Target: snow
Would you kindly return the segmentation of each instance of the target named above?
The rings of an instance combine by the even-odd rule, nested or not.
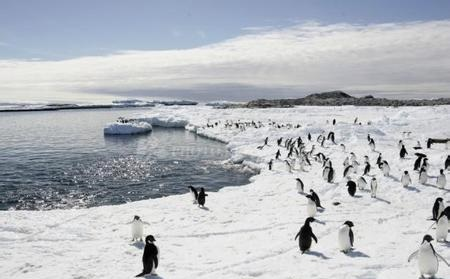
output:
[[[157,278],[287,278],[419,278],[417,261],[407,262],[408,256],[418,248],[425,233],[436,235],[429,219],[435,198],[441,196],[450,205],[449,184],[444,191],[435,187],[436,177],[450,151],[442,143],[420,151],[429,155],[429,185],[418,184],[418,173],[412,170],[414,160],[413,147],[419,139],[424,147],[427,137],[450,138],[450,106],[406,108],[356,107],[300,107],[280,109],[216,109],[206,106],[190,107],[152,107],[146,114],[133,117],[154,125],[169,127],[183,127],[200,135],[225,142],[232,154],[232,160],[261,170],[246,186],[224,188],[217,192],[208,193],[205,210],[193,205],[189,193],[113,206],[105,206],[87,209],[39,211],[0,211],[0,273],[3,278],[131,278],[141,271],[142,243],[131,243],[130,222],[135,214],[151,224],[144,227],[144,233],[154,235],[161,254]],[[267,169],[267,163],[277,152],[276,139],[281,136],[285,138],[302,136],[309,151],[314,143],[317,151],[331,158],[336,171],[335,184],[323,182],[321,164],[313,161],[305,172],[288,172],[283,162],[287,152],[281,148],[283,160],[275,161],[272,172]],[[294,238],[307,216],[305,196],[297,193],[295,177],[301,177],[307,193],[311,187],[318,194],[325,209],[315,214],[320,223],[312,223],[312,228],[319,241],[311,246],[311,252],[302,255]],[[355,182],[362,172],[363,155],[369,155],[373,175],[378,179],[377,199],[372,199],[369,192],[357,190],[355,197],[349,197],[342,174],[344,169],[342,163],[352,150],[361,164],[357,174],[350,174]],[[347,220],[354,222],[355,250],[347,254],[339,252],[338,237],[339,227]],[[375,164],[378,153],[370,151],[366,138],[368,133],[375,139],[377,149],[389,163],[391,176],[385,177]],[[223,127],[226,120],[261,121],[265,127],[240,129]],[[327,140],[323,148],[315,140],[318,135],[334,130],[337,146]],[[449,244],[433,242],[435,250],[450,261]],[[413,183],[405,189],[399,180],[404,170],[409,170]],[[406,159],[400,161],[397,143],[402,138],[409,153]],[[301,124],[300,128],[278,128],[267,125],[269,120],[280,123]],[[450,268],[440,262],[437,278],[450,278]],[[270,146],[258,149],[268,135]],[[308,131],[312,133],[313,141],[307,142]],[[338,121],[335,126],[328,124],[334,117]],[[363,125],[352,124],[356,116]],[[341,142],[347,146],[345,154],[340,147]],[[205,125],[221,122],[209,129]],[[404,131],[411,131],[410,136],[405,136]]]
[[[122,123],[118,122],[112,123],[107,124],[104,128],[104,134],[107,135],[123,135],[136,134],[147,133],[151,131],[153,127],[149,123],[141,121],[137,122],[133,121],[132,122]]]

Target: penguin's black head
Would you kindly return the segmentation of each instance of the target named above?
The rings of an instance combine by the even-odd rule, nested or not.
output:
[[[350,181],[347,182],[346,186],[349,186],[347,187],[354,185],[355,183],[354,182],[350,180]]]
[[[308,217],[305,221],[305,224],[308,224],[313,222],[317,220],[316,219],[312,217]]]
[[[306,198],[313,200],[313,197],[310,195],[306,195]]]
[[[445,214],[449,220],[450,218],[450,206],[447,206],[442,213],[443,214]]]
[[[426,241],[427,242],[432,242],[430,241],[434,240],[431,236],[427,234],[427,236],[426,234],[423,238],[422,244],[423,243]]]
[[[354,226],[353,222],[349,221],[345,221],[344,224],[349,226],[350,228]]]
[[[296,178],[297,181],[302,181],[298,178]]]
[[[314,191],[313,189],[310,189],[310,192],[311,194],[315,192]]]
[[[136,215],[134,216],[134,220],[140,220],[140,217]]]
[[[408,175],[408,171],[404,171],[405,176],[407,173]]]
[[[146,243],[151,243],[156,241],[153,235],[148,235],[145,240]]]
[[[437,203],[438,202],[443,202],[443,198],[442,197],[438,197],[435,202]]]
[[[443,174],[444,170],[442,169],[440,169],[440,174]]]
[[[200,189],[200,192],[204,192],[204,188],[202,186]]]

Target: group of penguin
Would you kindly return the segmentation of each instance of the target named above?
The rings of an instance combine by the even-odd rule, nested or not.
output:
[[[306,150],[305,144],[300,136],[296,138],[284,139],[279,137],[276,141],[277,147],[284,147],[288,153],[284,162],[287,171],[292,173],[295,165],[299,164],[298,171],[305,171],[305,166],[312,166],[311,159],[323,164],[322,177],[327,183],[333,183],[336,177],[332,162],[321,152],[315,153],[315,145],[313,144],[310,150]],[[307,199],[306,211],[308,216],[294,239],[298,241],[299,247],[302,254],[308,251],[311,247],[313,240],[318,243],[310,224],[316,221],[315,216],[318,209],[323,210],[320,199],[313,189],[309,189],[309,194],[305,195]],[[409,257],[408,262],[417,256],[419,269],[421,276],[434,276],[438,270],[438,259],[449,265],[446,260],[435,251],[431,243],[433,239],[428,233],[423,238],[420,248]],[[356,183],[350,179],[350,173],[356,173],[360,164],[357,160],[354,153],[350,151],[350,156],[345,159],[343,177],[348,180],[346,184],[349,195],[354,197],[357,189],[364,191],[368,184],[364,176],[370,175],[371,167],[368,156],[364,156],[364,165],[363,174],[358,178]],[[446,241],[448,233],[450,214],[450,207],[444,208],[443,199],[438,197],[433,208],[433,219],[436,225],[436,241]],[[342,252],[347,253],[353,249],[354,237],[352,229],[354,225],[352,221],[347,220],[338,229],[337,245]],[[414,170],[419,171],[419,184],[426,184],[429,177],[427,173],[429,167],[427,155],[420,153],[414,153],[417,157],[414,163]],[[382,153],[376,150],[375,139],[368,134],[367,138],[370,151],[378,153],[377,165],[385,177],[390,176],[390,167],[388,162],[382,157]],[[444,171],[450,169],[450,154],[444,164],[436,181],[436,185],[440,188],[444,188],[447,182]],[[336,145],[334,132],[329,132],[328,136],[321,135],[317,136],[317,141],[322,147],[327,139]],[[373,174],[370,183],[371,198],[376,198],[378,185],[376,178]],[[409,172],[405,170],[400,180],[403,187],[408,187],[412,182]],[[269,171],[273,169],[274,162],[281,161],[281,150],[277,149],[274,159],[269,160],[268,167]],[[404,159],[408,153],[402,139],[398,143],[400,159]],[[300,178],[296,178],[297,193],[304,194],[304,183]],[[258,146],[258,150],[268,145],[269,138],[266,137],[262,146]],[[345,144],[340,144],[341,150],[346,153]],[[308,133],[308,141],[312,141],[312,134]],[[422,149],[418,141],[415,150]],[[333,205],[340,205],[336,201]],[[333,126],[337,122],[333,120]]]
[[[315,153],[315,145],[313,144],[311,150],[306,150],[302,137],[295,138],[278,138],[276,142],[279,147],[283,146],[289,151],[284,161],[287,172],[293,172],[294,164],[298,161],[300,171],[305,171],[306,166],[312,166],[311,159],[322,164],[322,178],[329,183],[333,183],[337,176],[330,158],[328,158],[321,152]],[[316,221],[315,216],[318,210],[324,210],[319,197],[311,188],[306,196],[307,200],[306,210],[308,216],[293,240],[298,240],[299,247],[302,254],[310,250],[313,239],[317,244],[318,240],[313,231],[310,224]],[[421,276],[434,276],[438,270],[438,259],[449,265],[447,261],[435,251],[431,242],[433,238],[427,234],[423,238],[420,248],[409,256],[408,262],[417,257]],[[355,153],[350,152],[350,156],[345,159],[343,177],[348,179],[346,186],[349,195],[354,197],[357,189],[365,190],[368,184],[364,176],[369,175],[371,168],[368,156],[364,156],[364,165],[363,174],[358,178],[356,183],[350,179],[350,173],[357,173],[359,165]],[[436,241],[445,241],[448,233],[450,214],[450,206],[445,207],[442,198],[437,198],[432,210],[434,225],[436,225]],[[139,277],[154,274],[159,262],[159,250],[155,243],[154,235],[148,235],[145,239],[145,246],[142,258],[143,268],[142,272],[135,277]],[[342,252],[349,253],[353,248],[354,243],[353,222],[347,219],[338,229],[337,245]],[[424,185],[428,179],[427,171],[429,167],[427,155],[420,153],[414,153],[417,157],[414,164],[414,170],[419,171],[419,182]],[[389,176],[390,167],[387,161],[383,159],[382,153],[377,151],[374,139],[368,134],[367,139],[371,151],[379,154],[376,163],[384,176]],[[249,127],[256,128],[264,127],[263,122],[247,121],[225,121],[224,128],[236,128],[242,131]],[[142,240],[144,223],[149,225],[138,216],[135,216],[131,223],[132,241]],[[200,207],[204,207],[207,195],[203,187],[198,190],[192,186],[188,186],[189,191],[192,197],[192,202]],[[436,185],[443,189],[447,183],[444,171],[450,168],[450,154],[445,161],[445,168],[440,170]],[[329,132],[327,136],[321,135],[317,136],[317,142],[323,147],[326,139],[336,145],[334,132]],[[375,176],[370,179],[370,190],[372,198],[376,198],[378,185]],[[302,125],[280,124],[270,120],[268,125],[277,128],[300,128]],[[408,171],[404,171],[400,183],[407,188],[412,182]],[[403,141],[399,141],[399,155],[402,160],[408,154]],[[274,162],[281,159],[281,152],[279,148],[275,155],[275,159],[271,159],[268,164],[270,170],[272,170]],[[297,190],[300,194],[304,194],[304,183],[300,178],[296,178]],[[265,137],[263,145],[256,147],[260,150],[269,145],[269,137]],[[219,123],[206,124],[207,128],[217,127]],[[346,153],[345,144],[340,144],[341,150]],[[414,149],[422,149],[419,141]],[[312,141],[312,135],[308,133],[308,141]],[[336,126],[336,119],[331,122]],[[332,204],[339,205],[339,201]]]

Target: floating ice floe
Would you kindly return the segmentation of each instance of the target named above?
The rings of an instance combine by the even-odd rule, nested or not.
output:
[[[104,129],[104,134],[107,135],[123,135],[149,133],[152,129],[152,125],[146,122],[142,122],[129,121],[131,122],[123,123],[119,122],[111,123],[107,124],[105,128]]]

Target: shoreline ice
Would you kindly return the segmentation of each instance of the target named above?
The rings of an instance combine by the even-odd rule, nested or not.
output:
[[[417,175],[411,168],[414,160],[398,160],[397,141],[403,139],[409,152],[417,139],[423,143],[429,137],[450,137],[450,110],[450,106],[386,108],[352,107],[298,107],[286,109],[237,109],[219,110],[204,106],[190,107],[155,107],[133,118],[156,126],[182,127],[199,135],[225,142],[232,155],[231,161],[258,168],[262,171],[251,178],[251,184],[238,187],[227,187],[209,194],[206,203],[207,211],[192,205],[189,194],[178,195],[120,205],[81,209],[41,211],[0,211],[0,273],[7,278],[131,278],[141,271],[142,245],[130,243],[130,229],[127,224],[136,213],[152,225],[144,228],[145,234],[154,234],[161,252],[160,265],[157,271],[159,278],[307,278],[418,278],[416,263],[407,263],[407,256],[416,249],[425,233],[434,234],[434,230],[427,230],[430,225],[431,208],[436,197],[441,196],[449,206],[450,192],[432,187],[435,179],[429,178],[430,186],[419,185]],[[334,130],[338,146],[327,143],[323,149],[315,142],[307,143],[307,151],[315,144],[317,150],[332,158],[338,175],[334,185],[322,181],[320,164],[316,162],[305,172],[287,172],[282,161],[276,162],[273,171],[267,171],[267,163],[277,150],[275,140],[280,137],[306,136],[310,132],[315,136]],[[377,148],[390,163],[392,177],[384,177],[375,165],[373,172],[377,177],[379,185],[378,199],[371,199],[369,192],[357,191],[357,198],[349,197],[342,174],[342,163],[348,154],[340,151],[339,143],[345,143],[348,152],[354,151],[360,161],[366,153],[373,163],[378,154],[371,152],[366,139],[368,133],[376,139]],[[310,254],[301,255],[294,237],[306,217],[306,198],[297,193],[295,180],[299,176],[305,184],[305,191],[314,188],[326,209],[316,216],[326,225],[312,224],[313,229],[318,238],[318,244],[313,244]],[[337,244],[337,230],[346,219],[355,223],[355,250],[347,256],[339,252]],[[265,125],[269,120],[281,123],[301,124],[297,129],[278,128],[266,126],[258,129],[225,129],[222,124],[227,120],[262,121]],[[430,176],[436,176],[449,152],[444,145],[438,145],[426,151],[430,159]],[[404,169],[411,170],[413,185],[405,190],[397,180]],[[437,252],[450,260],[450,250],[446,244],[433,243]],[[437,277],[450,278],[450,269],[441,263]],[[270,139],[269,147],[257,150],[267,135]],[[364,124],[355,126],[352,121],[356,116]],[[203,127],[208,123],[213,124],[220,121],[219,125],[209,128]],[[325,122],[337,118],[336,127]],[[411,137],[404,137],[402,131],[411,131]],[[339,207],[332,204],[336,201],[340,202]],[[283,158],[287,155],[282,148]]]

